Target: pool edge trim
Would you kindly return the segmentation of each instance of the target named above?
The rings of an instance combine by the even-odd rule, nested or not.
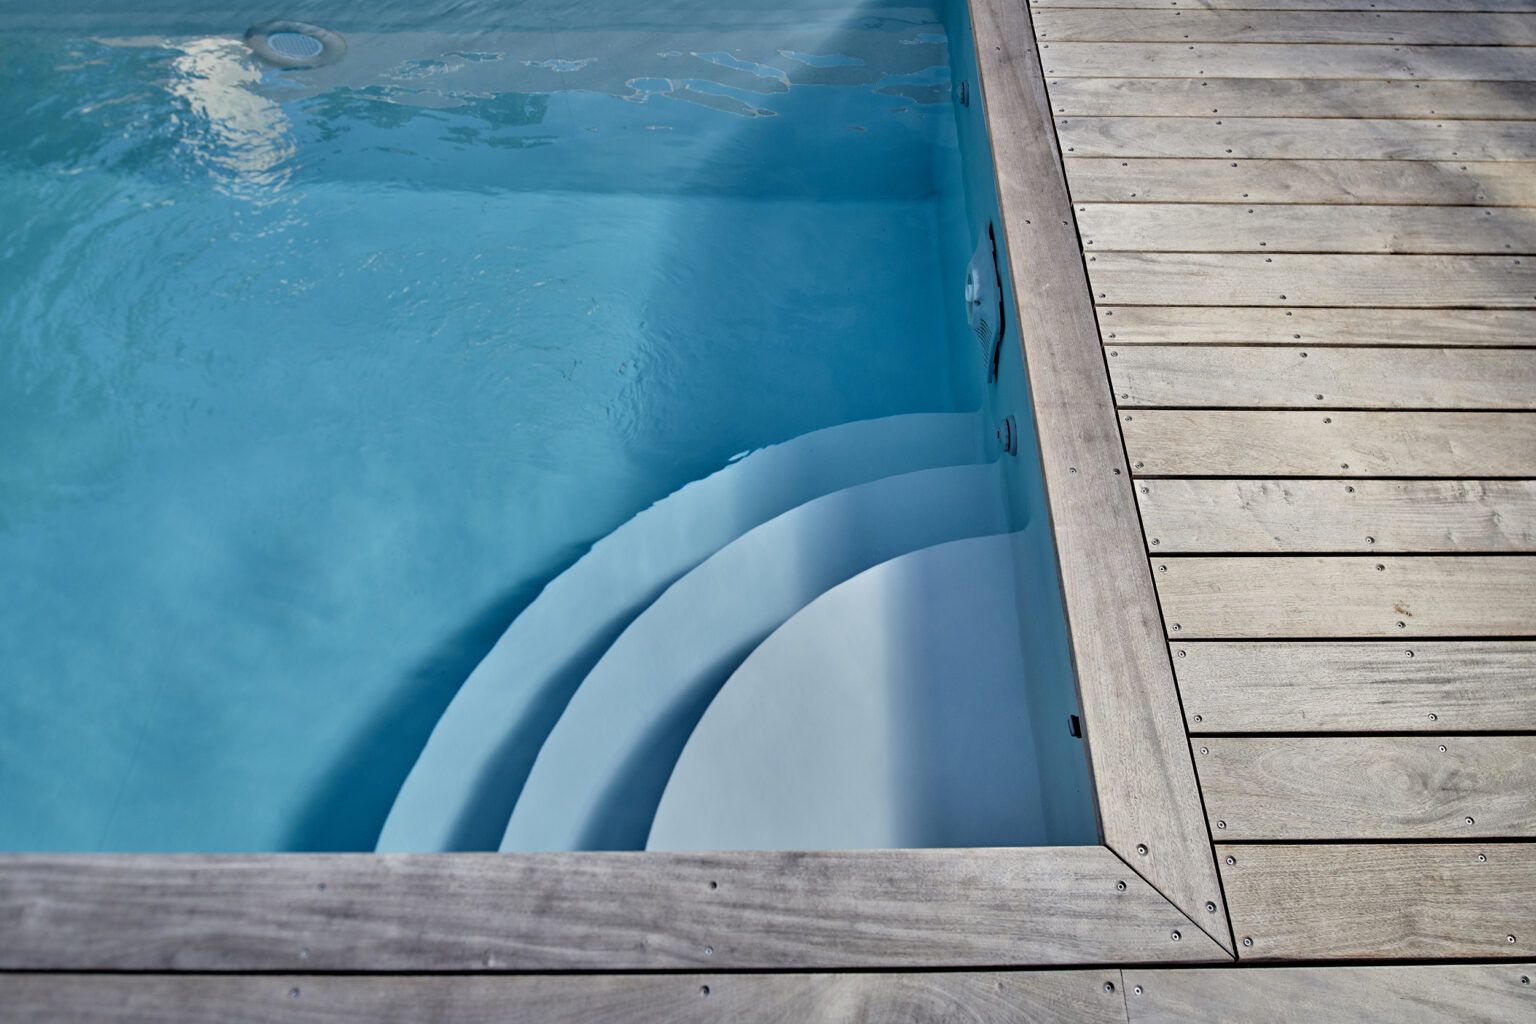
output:
[[[980,81],[1019,320],[1019,333],[1030,390],[1088,748],[1104,843],[1232,956],[1235,946],[1187,735],[1114,401],[1090,285],[1028,5],[1019,0],[969,0]]]

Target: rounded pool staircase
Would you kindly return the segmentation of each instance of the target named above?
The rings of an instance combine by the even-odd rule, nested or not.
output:
[[[750,453],[645,510],[605,538],[540,593],[475,669],[444,713],[397,798],[378,841],[379,851],[820,848],[1021,844],[1039,841],[1038,779],[1021,682],[1027,675],[1020,623],[1031,564],[1052,556],[1045,525],[1016,522],[991,426],[978,414],[917,414],[844,424]]]

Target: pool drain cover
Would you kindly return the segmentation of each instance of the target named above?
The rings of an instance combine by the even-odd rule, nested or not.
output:
[[[346,53],[346,44],[340,35],[324,28],[296,21],[273,21],[251,27],[245,34],[245,42],[256,55],[274,65],[286,68],[313,68],[336,62]]]

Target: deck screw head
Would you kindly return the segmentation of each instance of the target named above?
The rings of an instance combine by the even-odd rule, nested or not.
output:
[[[1207,901],[1205,905],[1206,910],[1211,913],[1215,913],[1217,910],[1217,906],[1215,902],[1211,901]]]
[[[1225,864],[1229,866],[1236,865],[1235,857],[1228,855],[1230,856],[1225,857]]]
[[[1148,848],[1146,844],[1137,844],[1136,850],[1138,855],[1145,856],[1149,853]]]
[[[700,996],[709,996],[711,991],[709,985],[705,985],[700,988]]]
[[[1180,941],[1182,937],[1181,932],[1177,930],[1173,930],[1170,934],[1171,941]],[[1514,939],[1511,936],[1511,941]]]
[[[1447,747],[1443,744],[1439,746],[1439,752],[1443,753],[1447,752]]]
[[[1245,937],[1241,940],[1244,947],[1253,947],[1253,939],[1250,937]]]
[[[1187,656],[1187,651],[1181,650],[1175,653],[1178,658],[1183,658]],[[1194,717],[1196,721],[1200,721],[1203,719],[1198,715]]]
[[[1227,827],[1227,823],[1223,820],[1218,820],[1216,823],[1216,827],[1220,830],[1225,830]]]
[[[1199,748],[1201,754],[1208,754],[1208,747],[1203,746]]]
[[[712,946],[706,946],[703,951],[706,956],[712,956],[714,951]]]
[[[1483,863],[1487,861],[1487,857],[1486,854],[1479,853],[1476,858],[1479,863]]]
[[[296,1000],[301,997],[301,990],[296,987],[289,989],[288,994],[290,998]]]
[[[1106,981],[1103,986],[1104,991],[1107,993],[1113,993],[1115,990],[1115,984],[1111,981]]]
[[[1401,629],[1406,628],[1406,624],[1402,621],[1398,621],[1396,624],[1397,628]]]
[[[1182,627],[1176,623],[1171,626],[1174,631],[1180,631]]]
[[[1520,978],[1520,983],[1523,985],[1529,985],[1531,982],[1529,975],[1522,975]]]
[[[1475,818],[1469,816],[1464,819],[1466,825],[1471,825],[1475,824]]]
[[[1429,721],[1438,721],[1438,716],[1434,713],[1428,713],[1427,717]]]
[[[1517,940],[1516,936],[1512,934],[1506,936],[1506,940],[1508,944],[1516,944]]]
[[[1124,891],[1127,889],[1127,885],[1125,881],[1121,880],[1116,882],[1116,887],[1117,891]]]
[[[1140,984],[1133,987],[1133,993],[1140,996],[1143,992],[1143,988]],[[1528,978],[1522,977],[1522,983],[1528,983]]]
[[[1160,540],[1156,538],[1152,538],[1150,542],[1151,546],[1157,546],[1160,544]]]

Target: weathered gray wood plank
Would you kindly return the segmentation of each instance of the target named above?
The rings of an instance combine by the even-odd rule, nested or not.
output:
[[[1194,921],[1211,920],[1212,933],[1225,936],[1218,882],[1158,613],[1099,341],[1093,306],[1075,233],[1027,8],[1014,0],[975,0],[972,5],[985,115],[992,143],[1010,275],[1019,315],[1018,328],[1028,379],[1090,754],[1105,840]],[[1206,913],[1207,902],[1219,907],[1216,916]]]
[[[1035,13],[1036,36],[1043,42],[1139,42],[1284,43],[1529,46],[1536,45],[1536,18],[1526,12],[1509,14],[1457,12],[1295,11],[1243,12],[1184,10],[1167,5],[1160,9],[1039,9]]]
[[[1220,835],[1227,840],[1351,840],[1525,838],[1536,836],[1536,736],[1419,736],[1277,737],[1207,737],[1198,741],[1196,762],[1207,812]]]
[[[1232,346],[1123,346],[1108,344],[1108,360],[1117,402],[1123,407],[1161,406],[1263,408],[1466,409],[1515,410],[1536,408],[1536,349],[1324,348]]]
[[[1183,306],[1139,307],[1100,306],[1098,313],[1105,341],[1120,344],[1267,344],[1434,346],[1536,346],[1536,312],[1516,310],[1411,310],[1397,309],[1214,307]]]
[[[1145,479],[1138,482],[1138,500],[1148,537],[1159,538],[1158,553],[1503,553],[1536,552],[1536,481],[1522,480],[1282,480]]]
[[[1164,615],[1173,640],[1232,639],[1474,637],[1519,637],[1536,635],[1536,556],[1353,556],[1201,557],[1153,558]]]
[[[1112,78],[1052,79],[1048,90],[1054,114],[1074,116],[1182,116],[1201,117],[1225,115],[1249,117],[1448,118],[1529,120],[1536,109],[1536,82],[1429,81],[1425,82],[1398,80],[1346,81],[1299,78],[1275,79],[1213,79],[1208,77],[1183,79]]]
[[[1536,159],[1536,121],[1435,120],[1251,117],[1212,115],[1204,117],[1058,117],[1056,122],[1062,147],[1073,157],[1263,159],[1325,159],[1521,161]]]
[[[807,1021],[852,1020],[875,1022],[939,1021],[1125,1024],[1125,1008],[1119,970],[906,974],[732,974],[449,977],[416,976],[356,977],[325,975],[220,976],[0,974],[0,1022],[91,1021],[100,1024],[341,1024],[420,1024],[425,1021],[446,1024],[630,1024],[665,1021],[671,1024],[802,1024]]]
[[[436,971],[903,967],[1108,962],[1167,956],[1182,960],[1221,958],[1222,952],[1111,852],[1100,846],[1021,849],[712,854],[524,854],[204,856],[3,856],[0,866],[0,970]],[[1183,941],[1170,941],[1170,931],[1183,928]]]
[[[1536,250],[1536,209],[1456,206],[1384,206],[1094,203],[1077,205],[1079,231],[1087,251],[1409,253],[1528,254]]]
[[[1536,12],[1536,0],[1029,0],[1031,6],[1044,9],[1055,8],[1147,9],[1165,10],[1171,5],[1184,10],[1285,10],[1436,11]]]
[[[1088,264],[1095,294],[1108,304],[1153,305],[1276,305],[1527,308],[1536,307],[1536,258],[1482,256],[1278,254],[1272,257],[1239,253],[1203,254],[1103,253]]]
[[[1130,1024],[1230,1024],[1237,1021],[1263,1021],[1267,1024],[1358,1024],[1363,1021],[1392,1021],[1401,1024],[1504,1024],[1536,1015],[1536,990],[1528,965],[1459,964],[1449,965],[1250,969],[1234,968],[1193,971],[1131,968],[1123,972]]]
[[[1416,641],[1407,643],[1174,642],[1175,664],[1187,721],[1192,732],[1418,732],[1496,730],[1536,730],[1536,641]]]
[[[1266,78],[1296,78],[1299,56],[1295,44],[1043,42],[1041,55],[1046,75],[1057,77]],[[1430,46],[1340,44],[1312,47],[1306,52],[1306,77],[1318,79],[1416,79],[1423,80],[1536,81],[1536,49],[1525,47]]]
[[[1458,844],[1398,844],[1218,845],[1235,931],[1252,945],[1240,942],[1239,955],[1244,958],[1380,959],[1393,958],[1531,958],[1531,936],[1536,935],[1536,843],[1484,843]]]
[[[1328,412],[1144,409],[1123,412],[1121,421],[1126,443],[1137,474],[1164,476],[1299,476],[1536,477],[1536,417],[1528,413],[1462,412]]]
[[[1536,206],[1536,178],[1531,164],[1516,162],[1309,161],[1146,158],[1127,159],[1072,156],[1067,163],[1073,197],[1079,202],[1100,201],[1127,203],[1153,202],[1365,204],[1408,205],[1436,204]]]

